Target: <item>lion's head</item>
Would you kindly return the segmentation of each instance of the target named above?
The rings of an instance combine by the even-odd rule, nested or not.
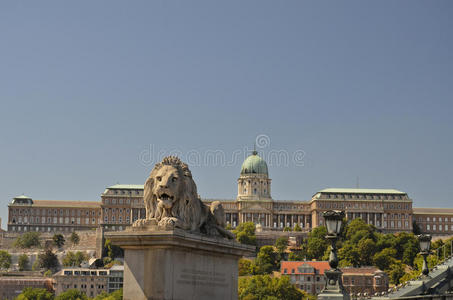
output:
[[[196,185],[192,178],[191,173],[187,165],[178,158],[173,156],[169,156],[164,158],[160,163],[156,164],[145,183],[144,190],[144,200],[146,208],[146,219],[155,219],[159,221],[163,218],[176,218],[180,221],[184,229],[192,230],[196,230],[203,221],[202,206],[203,205],[198,197]]]

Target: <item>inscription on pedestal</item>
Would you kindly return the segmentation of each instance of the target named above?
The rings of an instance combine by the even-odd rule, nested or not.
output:
[[[183,269],[177,281],[178,284],[184,284],[201,286],[220,287],[227,287],[228,285],[226,282],[226,274],[222,272],[217,272],[205,271],[193,269]]]

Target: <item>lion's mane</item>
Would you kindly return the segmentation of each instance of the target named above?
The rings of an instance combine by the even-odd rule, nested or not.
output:
[[[146,181],[144,187],[144,201],[146,209],[146,219],[155,219],[159,222],[164,217],[162,209],[158,205],[157,196],[154,192],[154,186],[156,183],[156,174],[160,168],[167,165],[176,168],[179,176],[184,181],[180,188],[175,194],[176,200],[171,210],[172,216],[180,220],[181,224],[180,225],[182,229],[193,231],[200,231],[200,227],[205,223],[207,218],[204,206],[199,197],[197,192],[197,188],[187,164],[183,163],[178,157],[172,156],[168,156],[163,159],[162,162],[156,164],[151,172],[149,177]]]

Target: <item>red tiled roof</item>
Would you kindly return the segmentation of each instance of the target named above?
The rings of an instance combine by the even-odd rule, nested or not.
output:
[[[369,275],[373,275],[377,272],[382,272],[381,270],[375,267],[369,266],[367,267],[363,267],[357,268],[349,267],[341,268],[341,270],[343,273],[343,275],[363,275],[367,274]]]
[[[300,273],[298,269],[301,265],[307,264],[314,268],[317,275],[318,274],[319,274],[323,275],[325,270],[329,270],[330,268],[329,263],[326,261],[282,261],[281,264],[281,274],[315,274],[316,273]],[[286,273],[283,270],[287,269]],[[292,271],[292,269],[294,269],[294,273]]]

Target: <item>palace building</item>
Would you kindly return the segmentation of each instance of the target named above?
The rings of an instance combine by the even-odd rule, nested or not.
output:
[[[71,232],[75,230],[87,230],[98,227],[100,223],[101,211],[100,202],[74,201],[50,200],[35,200],[24,195],[15,197],[8,206],[8,231],[26,232],[27,231],[52,232]]]
[[[413,208],[413,200],[404,192],[393,189],[367,189],[329,188],[316,192],[309,201],[296,200],[292,201],[274,200],[271,194],[271,182],[266,161],[255,151],[243,162],[237,184],[237,199],[201,199],[207,204],[220,200],[225,210],[226,223],[233,227],[245,222],[253,222],[266,231],[282,230],[286,227],[293,228],[297,224],[305,232],[323,224],[322,212],[329,210],[344,210],[348,219],[360,218],[384,232],[412,231],[414,220],[421,231],[435,235],[453,235],[453,209]],[[146,213],[143,201],[143,185],[128,185],[118,184],[106,188],[102,194],[100,202],[34,200],[25,196],[16,197],[9,205],[8,231],[72,231],[102,227],[107,230],[122,230],[137,220],[145,218]]]

